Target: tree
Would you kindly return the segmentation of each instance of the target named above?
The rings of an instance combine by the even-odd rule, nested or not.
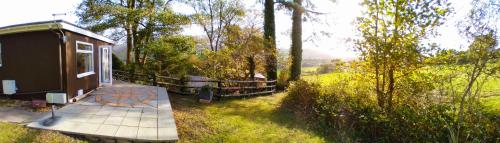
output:
[[[300,77],[301,71],[302,51],[302,15],[304,11],[302,7],[302,1],[304,0],[294,0],[293,8],[292,21],[292,31],[291,36],[292,40],[291,49],[291,67],[290,79],[288,80],[294,81],[298,80]]]
[[[210,47],[212,51],[216,51],[220,50],[223,43],[226,38],[224,34],[227,30],[226,27],[231,26],[238,22],[245,13],[242,5],[239,0],[232,1],[220,0],[194,0],[189,3],[194,9],[196,13],[193,17],[193,19],[197,24],[201,25],[209,41]]]
[[[144,50],[150,54],[145,61],[145,72],[150,73],[155,73],[159,75],[176,76],[182,76],[187,74],[193,68],[193,64],[191,60],[195,55],[195,43],[193,38],[185,36],[163,36],[149,43]]]
[[[407,76],[420,67],[423,60],[423,53],[430,51],[429,47],[422,45],[421,41],[431,35],[437,26],[442,25],[442,21],[449,11],[449,3],[441,0],[427,0],[417,1],[395,0],[378,0],[374,1],[366,0],[362,3],[367,10],[357,21],[359,30],[361,34],[361,39],[357,40],[357,48],[362,54],[362,58],[369,63],[370,69],[367,71],[374,71],[375,81],[375,88],[377,96],[377,100],[380,107],[392,111],[393,97],[397,86],[398,80]]]
[[[260,28],[256,28],[255,24],[250,26],[246,27],[233,26],[228,29],[227,35],[228,37],[225,43],[226,47],[233,49],[233,56],[236,61],[240,60],[240,63],[248,63],[244,66],[243,71],[248,71],[246,75],[245,74],[245,79],[253,80],[255,76],[256,71],[259,71],[264,68],[265,53],[271,49],[264,48],[264,42],[263,35]]]
[[[314,5],[311,0],[294,0],[292,1],[278,0],[277,4],[278,2],[282,6],[292,11],[292,29],[291,36],[292,42],[290,52],[291,61],[290,72],[290,76],[289,81],[295,81],[299,79],[301,74],[302,52],[302,29],[303,15],[305,14],[311,21],[315,21],[314,15],[321,14],[325,13],[316,12],[312,10],[306,8],[306,7],[310,8],[314,8]],[[321,31],[322,35],[328,36],[329,34]],[[303,2],[307,3],[304,7]]]
[[[171,35],[180,32],[181,26],[189,23],[187,16],[181,15],[174,13],[170,7],[171,0],[119,0],[85,0],[79,4],[79,5],[76,13],[80,19],[80,24],[87,26],[91,31],[98,32],[103,32],[111,29],[115,30],[114,35],[118,35],[115,40],[119,40],[125,36],[127,43],[127,52],[126,65],[130,64],[132,56],[130,52],[134,52],[134,59],[136,64],[142,64],[147,55],[143,50],[146,45],[153,40],[160,37],[160,35]]]
[[[500,65],[498,60],[500,56],[500,50],[496,48],[498,44],[498,38],[496,35],[499,31],[497,27],[500,19],[500,2],[496,0],[475,0],[470,3],[474,6],[471,10],[468,16],[459,26],[459,27],[466,37],[473,40],[465,54],[467,61],[466,67],[467,83],[460,97],[460,104],[458,112],[458,120],[455,125],[456,129],[456,135],[452,140],[458,141],[460,136],[460,132],[464,118],[466,102],[475,97],[477,97],[481,86],[477,84],[480,77],[483,76],[485,80],[490,76],[495,75],[500,68]],[[492,64],[489,67],[488,64]],[[475,87],[475,90],[472,88]]]
[[[275,27],[274,0],[265,0],[264,5],[264,46],[268,49],[269,53],[267,54],[266,61],[266,66],[267,78],[270,80],[276,80],[277,78],[277,53],[276,44],[275,39],[276,41]]]

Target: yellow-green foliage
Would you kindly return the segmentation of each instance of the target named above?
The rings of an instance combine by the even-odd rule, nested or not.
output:
[[[396,101],[393,109],[390,113],[380,108],[377,104],[373,87],[374,82],[370,74],[351,72],[323,74],[303,77],[307,82],[300,81],[293,83],[288,90],[288,96],[285,101],[284,105],[308,106],[297,109],[311,109],[302,112],[314,115],[310,116],[322,126],[333,128],[334,131],[324,130],[340,142],[347,142],[355,140],[367,142],[375,141],[388,142],[431,142],[435,141],[444,142],[449,141],[450,130],[458,118],[456,113],[457,103],[451,95],[445,94],[442,98],[439,93],[440,81],[447,75],[456,71],[428,67],[414,72],[406,78],[400,79]],[[498,103],[495,96],[481,100],[486,112],[479,111],[477,106],[470,106],[469,113],[465,117],[461,130],[460,141],[495,141],[498,137],[497,133],[500,128],[497,122],[499,110],[494,106]],[[500,91],[494,89],[498,79],[488,79],[484,85],[488,92],[492,91],[497,95]],[[454,85],[458,87],[463,85],[466,80],[465,76],[461,75],[454,79]],[[474,101],[468,101],[472,105],[479,103]]]
[[[500,116],[500,96],[492,96],[490,97],[482,98],[481,101],[487,112]]]

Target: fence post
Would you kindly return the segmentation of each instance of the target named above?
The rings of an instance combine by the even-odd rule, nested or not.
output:
[[[181,93],[186,93],[184,92],[185,90],[184,83],[185,85],[184,77],[181,77],[179,83],[180,81],[180,85],[181,85],[179,90],[180,90]]]
[[[155,73],[154,73],[150,76],[152,76],[152,81],[153,83],[152,82],[153,86],[157,86],[157,77]]]
[[[218,93],[218,100],[221,100],[222,96],[222,92],[223,88],[222,90],[222,84],[221,80],[219,80],[217,81],[218,85],[218,90],[219,88]]]

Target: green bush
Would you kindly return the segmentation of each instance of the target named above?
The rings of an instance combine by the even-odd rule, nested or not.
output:
[[[289,74],[288,70],[284,69],[280,71],[279,72],[278,77],[276,85],[276,88],[279,90],[284,90],[287,86],[288,88],[289,81],[288,83]]]
[[[294,109],[297,109],[301,111],[310,111],[313,109],[313,105],[315,105],[315,101],[320,94],[320,85],[316,83],[310,83],[303,80],[299,80],[291,83],[288,91],[288,95],[284,100],[284,102],[283,102],[286,107],[290,107]]]
[[[112,65],[112,69],[119,70],[124,70],[125,68],[124,62],[119,59],[118,56],[117,56],[114,54],[112,54],[112,63],[113,61]]]

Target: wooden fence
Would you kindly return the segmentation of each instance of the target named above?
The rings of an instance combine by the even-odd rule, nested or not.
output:
[[[242,97],[260,95],[271,94],[276,91],[276,80],[270,81],[266,81],[248,80],[244,81],[238,80],[193,80],[182,78],[178,78],[163,76],[152,74],[148,74],[128,72],[123,71],[113,70],[113,78],[116,79],[136,83],[157,86],[161,86],[166,88],[168,92],[183,95],[197,95],[202,87],[198,86],[190,86],[189,83],[204,83],[210,87],[214,93],[214,96],[219,97]]]

